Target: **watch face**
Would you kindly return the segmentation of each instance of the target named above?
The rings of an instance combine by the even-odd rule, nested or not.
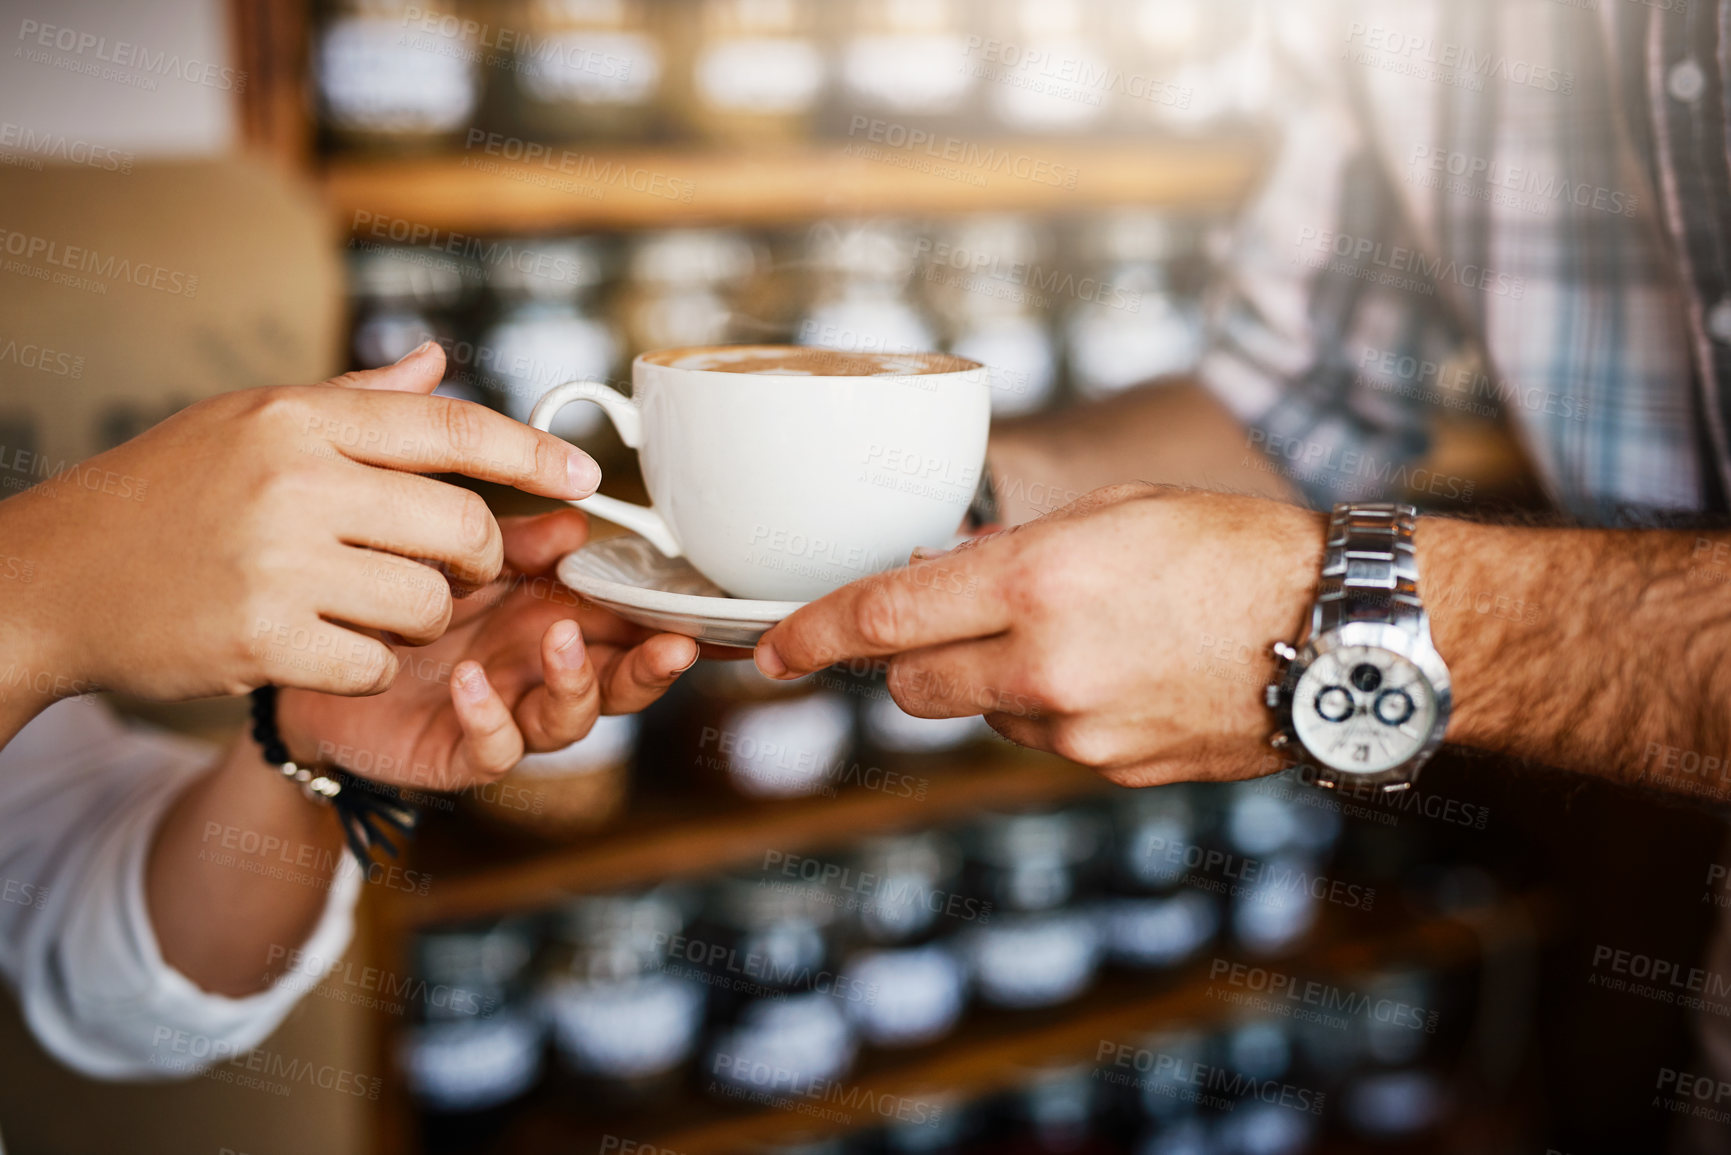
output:
[[[1344,646],[1319,654],[1299,679],[1292,696],[1293,732],[1311,755],[1332,768],[1347,773],[1374,773],[1398,767],[1418,754],[1428,741],[1437,717],[1436,693],[1416,665],[1397,653],[1376,647]]]

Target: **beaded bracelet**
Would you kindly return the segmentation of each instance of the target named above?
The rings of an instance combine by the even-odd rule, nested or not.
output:
[[[252,737],[258,744],[266,760],[276,766],[281,774],[299,784],[307,798],[329,805],[337,812],[349,846],[359,862],[372,862],[374,849],[381,847],[394,858],[399,850],[387,835],[387,829],[406,836],[412,832],[419,818],[416,810],[404,803],[397,788],[363,779],[335,765],[316,769],[295,764],[282,740],[276,722],[277,686],[263,686],[251,692]]]

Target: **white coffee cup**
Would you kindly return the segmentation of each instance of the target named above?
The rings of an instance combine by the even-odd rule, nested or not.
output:
[[[608,414],[626,445],[637,450],[652,505],[645,507],[598,495],[571,503],[643,536],[668,556],[685,556],[703,574],[736,598],[807,601],[871,573],[904,564],[915,547],[941,548],[953,539],[981,479],[990,415],[988,371],[978,363],[942,354],[849,353],[790,346],[735,346],[668,350],[641,354],[633,363],[633,397],[586,380],[557,386],[538,401],[529,423],[545,430],[562,407],[578,400],[596,403]]]

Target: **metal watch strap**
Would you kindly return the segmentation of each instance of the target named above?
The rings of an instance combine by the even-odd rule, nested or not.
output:
[[[1418,595],[1415,541],[1417,509],[1405,503],[1343,503],[1335,506],[1330,520],[1320,584],[1312,612],[1311,637],[1317,637],[1350,621],[1388,622],[1419,637],[1429,637],[1428,616]]]

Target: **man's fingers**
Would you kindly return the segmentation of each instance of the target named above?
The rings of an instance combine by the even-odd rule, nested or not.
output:
[[[694,640],[679,635],[659,634],[619,655],[617,659],[605,664],[601,672],[601,712],[605,714],[626,714],[640,711],[659,699],[681,674],[697,661],[698,647]]]
[[[568,508],[537,516],[504,518],[498,522],[503,538],[505,564],[516,572],[528,575],[542,575],[550,572],[564,556],[579,548],[588,540],[589,530],[587,517],[578,510]]]
[[[376,369],[351,371],[332,379],[328,384],[340,388],[424,394],[431,394],[442,379],[445,366],[444,350],[435,342],[428,340],[392,365]]]
[[[315,607],[321,615],[370,631],[390,631],[412,644],[427,644],[442,636],[450,623],[453,603],[449,585],[443,574],[430,567],[393,554],[362,550],[333,548],[332,555],[317,562],[323,589]]]
[[[597,676],[577,622],[568,619],[553,623],[540,643],[544,682],[530,691],[519,705],[517,713],[529,751],[560,750],[588,734],[601,708]]]
[[[987,713],[984,719],[991,728],[1003,737],[1019,745],[1034,749],[1050,751],[1050,722],[1008,713]]]
[[[470,588],[482,587],[498,577],[506,555],[501,529],[482,498],[468,490],[419,475],[345,467],[356,471],[354,490],[366,499],[345,503],[337,512],[337,533],[346,544],[441,563],[452,580]]]
[[[890,660],[886,685],[894,701],[909,715],[925,718],[954,718],[1008,711],[1023,715],[1039,713],[1026,696],[1013,691],[1005,684],[1011,668],[1009,640],[1003,636],[976,641],[954,643],[903,654]]]
[[[570,500],[591,495],[600,483],[600,469],[588,455],[549,433],[529,427],[475,403],[440,396],[420,397],[397,392],[360,390],[343,396],[346,414],[325,419],[326,428],[334,426],[341,435],[332,438],[332,446],[343,455],[366,464],[414,472],[450,472],[510,486],[544,496]]]
[[[1010,627],[1010,611],[988,578],[999,555],[987,544],[962,554],[947,555],[857,581],[806,606],[771,629],[758,644],[755,657],[760,670],[772,678],[798,677],[848,658],[886,655],[1000,633]]]
[[[462,736],[454,754],[452,766],[458,785],[495,779],[513,768],[523,756],[523,740],[509,709],[487,678],[480,662],[464,661],[452,673],[451,693]]]

